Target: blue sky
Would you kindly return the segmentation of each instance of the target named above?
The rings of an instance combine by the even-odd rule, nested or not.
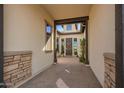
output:
[[[52,29],[51,26],[47,26],[46,29],[47,32],[50,33],[51,33]]]
[[[80,30],[81,24],[79,22],[77,25],[77,29]]]
[[[56,27],[57,31],[61,32],[65,30],[63,28],[62,25],[56,25]],[[77,29],[80,30],[81,24],[79,22],[77,25]]]
[[[56,29],[60,32],[64,31],[63,27],[61,26],[63,25],[56,25]]]

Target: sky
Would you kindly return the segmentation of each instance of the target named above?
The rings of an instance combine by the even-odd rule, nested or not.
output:
[[[57,31],[61,32],[65,30],[63,28],[62,25],[56,25],[56,27]]]
[[[51,33],[52,29],[51,26],[47,26],[46,29],[47,32],[50,33]]]
[[[65,30],[63,28],[62,25],[56,25],[56,27],[57,31],[62,32]],[[81,24],[79,22],[77,25],[77,29],[80,30],[80,28]]]

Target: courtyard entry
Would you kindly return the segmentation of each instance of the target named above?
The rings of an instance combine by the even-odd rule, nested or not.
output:
[[[77,18],[65,19],[59,20],[55,20],[55,28],[56,26],[55,31],[55,50],[56,50],[55,52],[56,60],[59,58],[64,57],[68,57],[75,58],[75,57],[80,60],[78,61],[82,63],[88,64],[88,50],[87,46],[88,48],[87,35],[88,37],[87,32],[87,23],[88,17],[81,17]]]

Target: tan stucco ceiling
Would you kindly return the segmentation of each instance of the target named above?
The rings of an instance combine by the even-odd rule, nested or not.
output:
[[[85,4],[86,5],[82,4],[45,4],[41,6],[43,7],[52,15],[54,19],[60,19],[71,18],[84,16],[88,16],[89,14],[89,10],[90,12],[91,5]]]

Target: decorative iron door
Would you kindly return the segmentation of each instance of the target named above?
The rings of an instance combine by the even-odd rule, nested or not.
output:
[[[66,38],[66,55],[72,55],[72,38]]]

